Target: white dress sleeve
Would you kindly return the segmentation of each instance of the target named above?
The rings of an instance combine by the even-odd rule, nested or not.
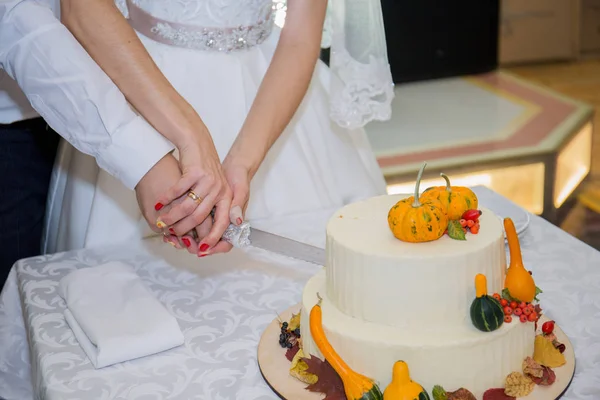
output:
[[[384,25],[380,0],[329,0],[328,14],[324,30],[323,44],[330,45],[330,68],[333,75],[330,89],[331,119],[339,125],[351,129],[362,127],[373,120],[385,121],[391,118],[391,104],[394,97],[394,86],[388,60]]]
[[[142,117],[135,112],[118,88],[93,60],[70,33],[56,18],[49,7],[35,1],[19,0],[0,0],[0,65],[19,85],[35,109],[53,129],[80,151],[94,157],[100,167],[124,183],[128,188],[133,189],[144,175],[163,157],[174,149],[173,145],[161,135]]]

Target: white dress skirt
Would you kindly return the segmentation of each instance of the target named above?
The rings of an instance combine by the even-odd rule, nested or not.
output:
[[[330,69],[323,63],[318,61],[308,92],[290,124],[271,149],[251,183],[251,192],[246,218],[252,226],[276,233],[284,232],[296,239],[324,246],[325,222],[332,212],[348,203],[385,193],[385,182],[363,129],[344,129],[332,122],[329,112]],[[134,193],[109,174],[98,168],[94,159],[79,152],[63,140],[57,160],[48,201],[48,212],[43,248],[46,253],[123,243],[154,235],[143,218]],[[221,159],[225,157],[241,128],[276,48],[281,29],[275,25],[268,38],[261,43],[248,49],[226,53],[180,47],[161,43],[140,34],[140,38],[158,66],[177,91],[194,107],[210,131]],[[133,0],[141,7],[149,7],[149,12],[166,14],[171,17],[183,0]],[[303,235],[303,215],[322,215],[323,236],[316,238]],[[240,8],[247,1],[252,7],[264,0],[235,0]],[[212,0],[193,0],[204,5]],[[140,141],[138,151],[144,151],[144,143]],[[226,14],[235,14],[234,10],[225,10]],[[220,22],[225,19],[221,13]]]

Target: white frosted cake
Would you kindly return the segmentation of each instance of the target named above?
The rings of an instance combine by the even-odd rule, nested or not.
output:
[[[424,165],[417,178],[414,196],[380,196],[347,205],[331,216],[326,229],[326,266],[308,281],[303,292],[300,312],[286,322],[280,322],[279,344],[286,349],[286,357],[291,361],[290,374],[308,385],[307,390],[325,393],[327,398],[355,400],[429,400],[429,392],[435,400],[471,400],[512,399],[525,397],[534,390],[535,385],[551,385],[556,378],[552,369],[566,364],[562,353],[566,347],[555,339],[553,321],[545,322],[539,335],[537,324],[542,311],[536,298],[540,291],[522,261],[518,237],[511,218],[501,219],[488,209],[479,207],[477,196],[469,188],[452,186],[445,174],[446,186],[430,188],[418,194]],[[507,267],[505,236],[510,249],[510,263]]]
[[[327,227],[327,266],[309,281],[304,290],[301,323],[303,353],[323,357],[311,338],[307,314],[318,301],[317,292],[322,298],[323,328],[331,345],[351,368],[378,381],[383,388],[391,382],[393,364],[402,359],[410,366],[411,377],[428,389],[436,385],[452,388],[467,387],[479,399],[488,388],[501,387],[508,373],[519,369],[526,356],[533,354],[535,329],[532,323],[517,323],[505,324],[495,332],[481,332],[470,323],[469,308],[475,296],[474,277],[480,273],[487,275],[489,293],[502,292],[506,267],[504,236],[500,220],[487,209],[482,209],[480,220],[481,229],[477,235],[469,235],[466,241],[457,241],[446,235],[435,241],[420,243],[401,242],[391,234],[387,224],[387,212],[401,198],[397,196],[382,196],[345,206],[332,217]]]

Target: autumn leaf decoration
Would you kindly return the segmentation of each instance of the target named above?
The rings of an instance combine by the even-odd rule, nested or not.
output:
[[[310,356],[310,358],[305,358],[301,359],[308,365],[306,372],[317,376],[318,378],[317,382],[306,387],[307,390],[324,394],[325,396],[323,400],[346,400],[346,397],[342,380],[333,368],[327,361],[323,361],[317,357]]]
[[[448,234],[450,238],[457,240],[466,240],[466,236],[464,231],[459,221],[454,220],[450,220],[448,224]]]

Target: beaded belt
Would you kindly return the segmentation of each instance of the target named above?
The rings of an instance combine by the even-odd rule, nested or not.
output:
[[[254,25],[231,28],[211,28],[201,27],[189,24],[175,23],[160,19],[153,16],[138,6],[134,4],[132,0],[127,0],[129,16],[129,24],[138,32],[158,42],[169,45],[193,49],[214,51],[227,53],[234,51],[248,49],[263,42],[271,33],[274,22],[274,11],[270,10],[269,15],[263,20]]]

